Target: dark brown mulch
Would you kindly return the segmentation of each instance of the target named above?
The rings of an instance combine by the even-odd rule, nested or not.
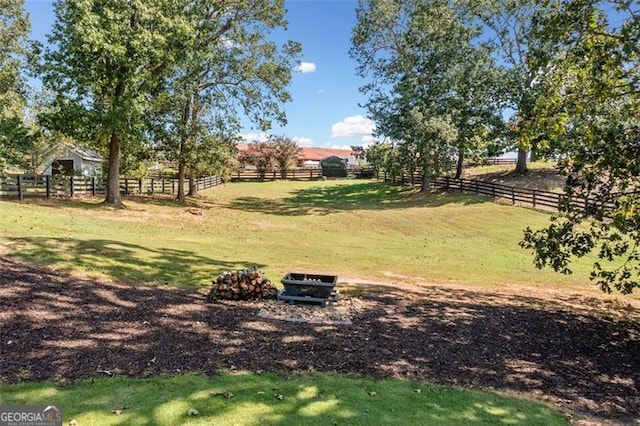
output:
[[[83,378],[109,375],[144,376],[190,372],[212,374],[227,369],[287,372],[308,370],[358,373],[375,377],[407,377],[463,386],[521,392],[591,417],[629,423],[640,418],[640,322],[637,309],[622,305],[615,316],[604,310],[571,309],[570,300],[556,301],[457,288],[427,287],[413,293],[371,291],[361,298],[367,307],[352,325],[331,326],[266,320],[257,317],[261,302],[238,302],[206,303],[204,294],[159,288],[135,288],[126,285],[85,280],[15,262],[0,255],[0,383]]]

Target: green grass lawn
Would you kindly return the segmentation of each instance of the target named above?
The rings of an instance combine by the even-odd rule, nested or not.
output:
[[[456,389],[400,380],[380,380],[319,374],[284,377],[268,374],[253,374],[243,373],[222,375],[210,379],[198,376],[157,377],[149,379],[129,379],[121,378],[93,380],[63,386],[50,383],[28,384],[0,387],[0,404],[23,404],[62,405],[64,424],[74,418],[78,425],[348,425],[461,425],[499,424],[512,425],[568,425],[566,418],[542,404],[505,397],[478,391]],[[197,415],[189,415],[190,410],[195,410]]]
[[[525,226],[542,227],[548,222],[548,213],[498,204],[477,196],[439,193],[421,194],[414,189],[360,180],[330,180],[310,182],[235,183],[207,190],[189,206],[175,204],[171,198],[134,197],[125,199],[127,210],[104,207],[98,199],[8,201],[0,203],[0,252],[20,259],[77,273],[148,285],[205,286],[222,271],[256,265],[276,283],[289,271],[328,273],[353,282],[453,283],[467,286],[498,287],[514,284],[548,288],[564,286],[584,291],[588,282],[588,262],[579,262],[574,275],[564,276],[534,268],[531,255],[517,246]],[[298,376],[288,379],[269,375],[229,374],[211,379],[193,376],[163,377],[141,380],[118,378],[61,385],[46,383],[0,386],[0,404],[62,404],[66,420],[73,416],[79,425],[92,424],[422,424],[566,424],[565,419],[544,406],[475,391],[463,391],[398,380],[376,381],[364,378],[318,375]],[[233,399],[210,395],[212,388],[234,393]],[[200,412],[197,416],[186,416],[190,407]],[[119,416],[111,411],[127,406]],[[274,394],[285,395],[281,401]]]
[[[138,197],[126,199],[127,209],[119,210],[102,206],[99,200],[0,202],[0,249],[15,256],[42,264],[144,284],[205,285],[224,270],[256,265],[276,283],[288,271],[304,271],[333,274],[344,280],[456,283],[473,286],[502,286],[510,284],[583,287],[588,284],[588,262],[577,262],[575,275],[565,276],[534,268],[531,254],[517,246],[525,226],[542,227],[548,222],[548,213],[493,203],[489,199],[470,195],[437,193],[421,194],[414,189],[361,180],[331,180],[310,182],[234,183],[204,191],[197,203],[201,208],[193,209],[174,204],[172,200]]]

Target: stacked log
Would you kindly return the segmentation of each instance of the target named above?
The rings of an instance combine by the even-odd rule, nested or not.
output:
[[[277,295],[277,290],[270,280],[255,268],[249,268],[244,270],[228,271],[224,272],[212,282],[212,286],[207,296],[207,300],[212,301],[220,299],[231,300],[249,300],[275,298]]]

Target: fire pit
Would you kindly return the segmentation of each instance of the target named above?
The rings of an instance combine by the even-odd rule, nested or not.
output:
[[[292,272],[285,275],[281,280],[285,288],[278,293],[278,299],[288,301],[289,303],[302,302],[310,302],[319,303],[324,307],[329,300],[335,300],[338,293],[333,291],[337,281],[337,276],[327,275],[309,274]]]

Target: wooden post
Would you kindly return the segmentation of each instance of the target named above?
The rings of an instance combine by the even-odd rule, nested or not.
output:
[[[128,178],[125,177],[125,195],[128,195],[129,192],[128,187]]]
[[[92,196],[96,196],[96,176],[92,177]]]
[[[19,200],[22,201],[24,200],[24,197],[22,185],[22,175],[18,175],[17,177],[18,193]]]
[[[155,179],[151,178],[151,193],[153,196],[154,192],[154,180]]]
[[[74,176],[71,176],[70,179],[70,195],[72,199],[74,196]]]
[[[478,194],[479,194],[479,187],[478,180],[475,180],[475,193]]]
[[[173,179],[171,180],[172,184],[172,190],[171,194],[175,194],[175,180]]]
[[[533,206],[535,209],[536,205],[536,190],[533,190],[532,195]]]
[[[512,204],[515,204],[515,187],[513,187],[511,188]]]
[[[143,190],[142,192],[142,179],[138,179],[138,190],[139,188],[138,193],[141,194],[142,194]]]
[[[51,198],[51,176],[47,175],[48,176],[45,176],[46,195],[47,200]]]

